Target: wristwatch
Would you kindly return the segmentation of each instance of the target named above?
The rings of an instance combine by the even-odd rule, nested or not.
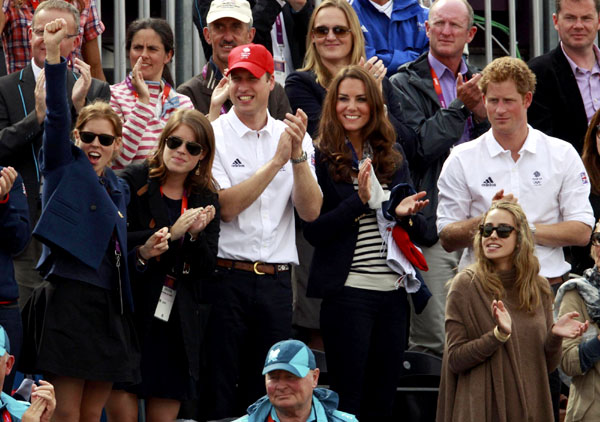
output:
[[[306,151],[303,151],[302,155],[298,158],[290,158],[290,160],[292,163],[293,164],[297,164],[307,161],[307,155]]]

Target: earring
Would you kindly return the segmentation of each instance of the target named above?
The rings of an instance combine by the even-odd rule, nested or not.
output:
[[[195,175],[198,176],[200,176],[200,170],[199,166],[198,166],[195,171]]]

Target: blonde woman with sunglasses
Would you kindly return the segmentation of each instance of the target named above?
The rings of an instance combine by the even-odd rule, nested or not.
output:
[[[285,89],[294,113],[299,108],[306,111],[308,118],[307,132],[316,139],[321,113],[322,105],[329,85],[340,69],[346,66],[361,64],[376,80],[379,88],[383,95],[388,112],[388,117],[395,129],[406,153],[411,157],[416,137],[415,133],[405,126],[395,90],[385,75],[387,70],[382,61],[375,56],[365,61],[365,41],[356,12],[346,0],[324,0],[314,10],[308,25],[309,31],[306,41],[306,51],[303,68],[290,74],[286,79]]]
[[[141,383],[112,393],[108,409],[110,420],[137,421],[137,397],[146,399],[146,416],[148,421],[164,421],[176,419],[182,401],[196,398],[196,386],[199,374],[200,344],[203,330],[201,319],[207,316],[201,307],[203,281],[212,273],[215,267],[219,232],[219,212],[216,188],[211,172],[215,149],[213,128],[203,114],[195,110],[177,110],[169,120],[159,137],[157,150],[144,163],[131,165],[122,171],[121,176],[128,182],[131,192],[131,200],[128,209],[128,241],[131,247],[141,245],[146,238],[163,226],[168,226],[170,235],[169,250],[157,260],[138,257],[136,265],[144,270],[132,276],[135,309],[136,327],[141,344]]]
[[[568,312],[555,322],[552,315],[552,294],[547,280],[538,275],[540,267],[534,252],[534,241],[525,215],[519,204],[499,200],[484,215],[473,242],[476,258],[475,264],[460,272],[451,282],[446,304],[446,339],[436,421],[519,421],[546,422],[554,419],[547,373],[554,370],[559,362],[563,338],[578,338],[588,329],[588,322],[577,321],[578,312]]]
[[[45,244],[38,268],[48,282],[42,295],[46,300],[41,336],[36,339],[37,369],[54,385],[57,403],[53,421],[99,421],[114,382],[130,383],[138,381],[137,371],[139,354],[132,326],[133,303],[129,275],[129,258],[134,258],[135,253],[128,254],[126,205],[129,197],[129,187],[108,167],[121,146],[121,121],[107,103],[97,103],[84,107],[80,112],[73,132],[74,146],[70,138],[71,119],[65,86],[67,67],[65,59],[60,57],[60,44],[68,35],[66,19],[60,18],[45,24],[43,37],[46,50],[46,100],[47,110],[40,163],[43,176],[43,212],[33,234]],[[163,254],[168,247],[169,234],[165,228],[150,234],[138,244],[137,255],[145,260]],[[82,78],[77,83],[90,83]]]

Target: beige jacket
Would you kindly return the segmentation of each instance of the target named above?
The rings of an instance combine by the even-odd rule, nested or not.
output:
[[[581,369],[579,357],[579,344],[583,341],[598,335],[599,331],[597,324],[591,323],[589,329],[583,336],[573,339],[563,338],[562,349],[561,368],[566,374],[572,377],[565,422],[574,422],[583,421],[596,422],[600,421],[600,362],[598,362],[584,374]],[[584,301],[576,290],[570,290],[564,295],[559,312],[559,316],[572,311],[577,311],[580,315],[577,319],[582,322],[590,319]]]

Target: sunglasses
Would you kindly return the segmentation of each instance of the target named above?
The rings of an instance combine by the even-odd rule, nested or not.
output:
[[[512,232],[515,228],[509,225],[505,224],[501,224],[495,227],[490,223],[479,226],[479,231],[482,237],[486,238],[491,236],[494,231],[496,231],[498,238],[508,238]]]
[[[112,145],[116,137],[112,135],[102,134],[97,134],[93,132],[81,131],[79,135],[80,140],[85,143],[88,144],[92,143],[96,137],[97,137],[101,145],[107,147]]]
[[[177,136],[171,136],[166,139],[166,144],[168,148],[174,150],[180,147],[184,142],[186,147],[186,148],[190,155],[195,156],[199,155],[204,149],[202,145],[196,142],[185,141]]]
[[[600,246],[600,232],[594,232],[591,237],[591,242],[593,246]]]
[[[351,33],[351,31],[348,27],[342,26],[335,26],[331,28],[324,26],[318,26],[320,27],[313,28],[312,31],[316,38],[323,38],[327,36],[331,30],[336,37],[341,38],[345,37]]]

